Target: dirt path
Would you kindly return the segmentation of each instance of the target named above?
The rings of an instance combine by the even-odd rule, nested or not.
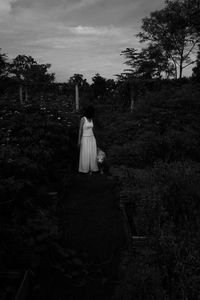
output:
[[[121,212],[119,208],[118,197],[116,193],[116,187],[114,181],[102,175],[75,175],[71,181],[70,192],[64,206],[65,216],[65,236],[66,246],[70,247],[82,255],[86,256],[88,261],[93,267],[93,277],[89,283],[81,291],[82,299],[110,299],[115,283],[118,277],[118,270],[120,258],[122,250],[126,248],[126,238],[124,230],[124,226]]]
[[[66,249],[71,249],[76,253],[76,257],[81,258],[85,265],[87,270],[86,276],[81,285],[70,285],[62,275],[58,272],[46,272],[46,279],[44,284],[48,290],[48,295],[44,295],[49,299],[88,300],[106,300],[110,299],[118,277],[118,271],[121,254],[123,250],[127,248],[127,242],[124,227],[124,221],[119,206],[115,183],[112,179],[107,178],[106,176],[97,174],[93,175],[86,175],[76,174],[71,177],[68,191],[64,198],[63,209],[62,213],[64,230],[62,246]]]
[[[77,175],[72,179],[69,197],[66,199],[65,208],[65,235],[66,243],[78,251],[88,254],[90,258],[96,262],[100,262],[108,259],[124,245],[124,232],[122,216],[118,206],[117,196],[115,192],[114,182],[101,175]]]

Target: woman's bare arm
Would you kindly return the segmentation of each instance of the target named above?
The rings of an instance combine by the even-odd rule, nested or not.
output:
[[[78,146],[80,146],[82,136],[83,130],[84,118],[81,118],[80,123],[79,129],[78,142]]]

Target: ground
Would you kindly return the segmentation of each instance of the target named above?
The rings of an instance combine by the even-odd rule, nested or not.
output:
[[[90,175],[78,174],[74,174],[71,178],[64,198],[62,214],[63,230],[63,238],[62,247],[72,250],[80,260],[79,271],[76,276],[80,276],[80,269],[82,263],[85,277],[78,281],[68,280],[57,270],[53,270],[45,268],[42,273],[42,283],[37,294],[37,300],[42,299],[69,299],[73,300],[96,299],[94,300],[110,299],[118,279],[120,258],[122,253],[127,247],[127,241],[124,228],[124,221],[119,206],[119,198],[117,192],[115,180],[104,175],[96,174]]]

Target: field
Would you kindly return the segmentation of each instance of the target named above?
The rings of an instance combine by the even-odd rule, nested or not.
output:
[[[77,137],[80,114],[72,110],[66,102],[60,101],[35,104],[29,103],[22,105],[16,101],[6,101],[2,99],[0,105],[0,166],[1,170],[0,185],[0,216],[1,248],[0,257],[1,269],[5,272],[9,269],[23,271],[29,269],[33,273],[32,288],[36,294],[39,289],[41,271],[46,253],[49,255],[47,261],[59,267],[58,273],[68,275],[68,283],[79,284],[88,270],[88,260],[76,250],[78,238],[74,240],[82,220],[96,213],[102,222],[98,221],[99,235],[109,232],[112,252],[117,252],[110,271],[100,268],[100,275],[91,270],[96,283],[102,282],[95,287],[104,287],[109,296],[113,292],[112,299],[198,299],[200,294],[199,285],[200,281],[199,268],[200,255],[199,250],[200,176],[200,117],[200,90],[198,85],[187,81],[185,84],[175,85],[168,83],[158,90],[148,89],[139,98],[132,113],[123,108],[114,110],[98,105],[96,110],[97,140],[100,147],[106,151],[110,174],[105,174],[105,183],[97,174],[97,187],[94,180],[85,191],[85,211],[81,209],[80,194],[69,196],[77,182],[82,186],[82,181],[77,177]],[[151,242],[144,247],[128,252],[121,252],[124,237],[121,222],[118,215],[118,202],[108,202],[108,214],[103,222],[102,216],[106,215],[106,201],[99,207],[90,203],[87,198],[89,192],[96,200],[100,185],[108,196],[112,188],[115,192],[114,200],[123,197],[126,201],[126,210],[133,236],[147,236]],[[0,295],[9,297],[15,292],[13,286],[8,284],[6,290],[0,285]],[[88,226],[88,232],[84,234],[89,246],[94,237],[87,234],[93,229]],[[111,277],[119,266],[119,276],[113,284]],[[63,213],[72,208],[72,214],[67,217]],[[98,254],[97,247],[93,247],[94,257]],[[110,227],[114,220],[118,223],[117,227]],[[75,300],[73,291],[68,296]],[[63,260],[66,269],[61,270]],[[63,235],[68,236],[63,244]],[[119,242],[115,239],[119,231]],[[67,246],[66,240],[72,241]],[[76,226],[76,213],[78,221]],[[64,226],[64,220],[68,225]]]

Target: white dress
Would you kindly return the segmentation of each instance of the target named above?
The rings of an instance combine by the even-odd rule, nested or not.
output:
[[[80,146],[79,166],[79,172],[86,173],[90,172],[90,171],[94,172],[98,171],[97,158],[97,149],[96,140],[93,133],[93,121],[88,121],[86,117],[84,117],[83,129],[81,141]]]

